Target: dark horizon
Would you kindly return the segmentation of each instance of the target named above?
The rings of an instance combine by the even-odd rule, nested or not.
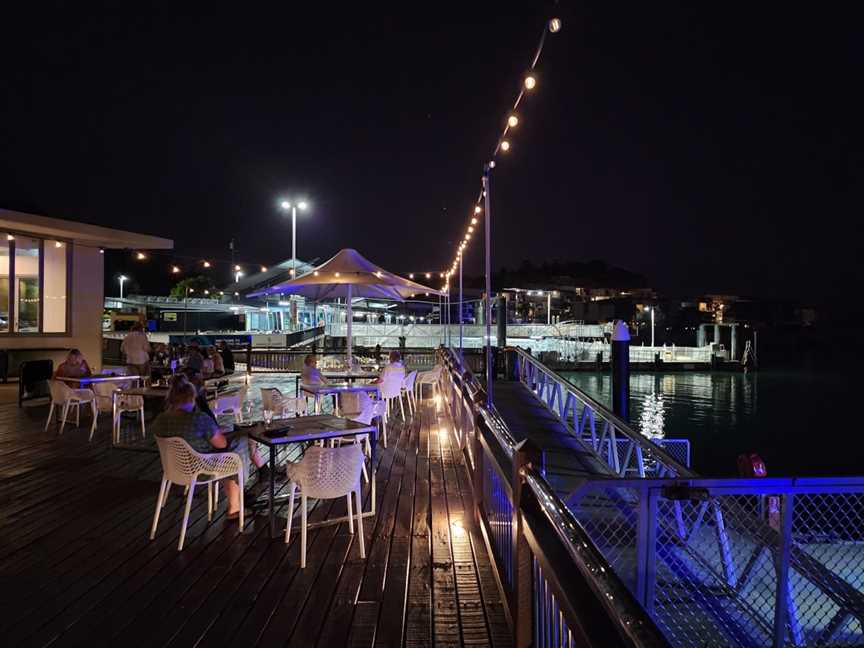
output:
[[[106,6],[90,15],[63,3],[35,13],[19,6],[9,13],[3,45],[5,131],[0,206],[174,238],[178,254],[228,259],[228,239],[236,238],[240,262],[268,265],[290,257],[290,222],[277,207],[281,196],[307,196],[313,207],[298,223],[298,257],[327,259],[342,247],[355,247],[372,260],[399,273],[435,271],[448,267],[477,195],[482,164],[488,157],[546,19],[556,14],[565,21],[562,32],[549,38],[538,71],[538,88],[522,107],[510,154],[500,160],[493,177],[493,269],[518,266],[522,260],[603,261],[644,275],[658,291],[830,299],[849,295],[863,279],[860,238],[854,226],[862,200],[861,93],[855,84],[862,59],[853,16],[748,6],[736,8],[585,5],[525,3],[512,7],[445,5],[414,14],[276,9],[184,14],[155,5],[133,15]],[[467,252],[465,274],[482,273],[482,246],[476,236]],[[169,260],[156,259],[146,268],[147,277],[170,283]],[[107,273],[119,271],[110,254]]]

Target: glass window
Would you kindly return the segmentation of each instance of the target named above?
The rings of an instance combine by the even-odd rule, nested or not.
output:
[[[9,272],[9,242],[8,235],[0,234],[0,266],[0,332],[8,332],[10,327],[9,322],[10,307],[9,294],[9,283],[10,279]]]
[[[54,240],[45,240],[43,251],[44,256],[43,271],[44,275],[43,284],[43,324],[42,331],[46,333],[66,332],[67,304],[66,300],[67,278],[67,243]]]
[[[15,332],[39,332],[39,318],[40,296],[39,292],[40,264],[40,248],[39,241],[35,239],[22,237],[15,237],[15,265],[16,297]]]

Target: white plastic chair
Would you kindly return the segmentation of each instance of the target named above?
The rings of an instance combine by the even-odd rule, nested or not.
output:
[[[401,396],[404,377],[404,371],[392,370],[383,372],[383,379],[380,385],[380,389],[381,399],[386,403],[387,415],[387,422],[395,407],[392,401],[398,401],[403,420],[405,420],[404,405]],[[384,447],[387,448],[387,433],[385,428],[384,435]]]
[[[262,410],[271,410],[275,415],[280,414],[283,416],[296,415],[305,415],[307,411],[307,403],[305,397],[285,397],[278,388],[260,388],[262,401]]]
[[[367,392],[345,392],[338,394],[338,400],[337,398],[339,416],[346,418],[353,418],[361,414],[368,403],[371,403],[371,399]]]
[[[242,411],[247,399],[248,387],[244,385],[236,392],[228,394],[218,395],[210,405],[213,415],[218,416],[229,413],[233,414],[234,418],[237,423],[243,423],[243,415]]]
[[[115,400],[114,393],[125,387],[129,383],[103,382],[93,384],[98,411],[112,413],[112,439],[115,444],[120,442],[120,426],[122,414],[126,412],[133,412],[139,414],[142,438],[146,437],[144,406],[144,399],[140,396],[118,394]]]
[[[163,468],[163,476],[149,539],[154,540],[161,510],[165,505],[172,484],[184,485],[188,488],[178,547],[178,552],[183,548],[195,487],[204,484],[208,485],[208,521],[212,520],[212,514],[218,503],[218,481],[222,479],[237,476],[240,494],[239,525],[240,533],[244,526],[244,473],[243,460],[237,453],[231,452],[202,454],[193,450],[185,440],[179,437],[156,437],[158,447]]]
[[[90,389],[73,389],[61,381],[51,379],[49,383],[51,401],[48,418],[44,429],[47,431],[53,415],[55,407],[62,408],[61,423],[59,434],[63,433],[69,411],[73,407],[75,408],[76,426],[80,425],[80,405],[89,403],[91,408],[92,420],[90,439],[92,439],[96,427],[98,413],[95,393]]]
[[[439,383],[442,373],[442,367],[439,365],[431,370],[419,372],[415,384],[415,389],[416,391],[415,398],[423,399],[423,385],[430,385],[433,390],[433,398],[438,396]]]
[[[288,465],[289,489],[289,500],[288,519],[285,536],[285,544],[289,543],[293,519],[295,490],[300,487],[301,503],[301,569],[306,567],[307,507],[307,498],[328,499],[346,497],[349,527],[349,532],[353,534],[354,530],[351,494],[355,495],[358,535],[361,558],[366,558],[362,520],[361,491],[361,473],[365,459],[362,451],[359,445],[352,444],[336,448],[323,448],[315,446],[309,448],[300,462]]]
[[[415,383],[418,373],[416,370],[407,374],[403,380],[402,391],[400,397],[400,401],[403,395],[407,398],[409,411],[413,416],[416,412],[416,405],[414,389]]]

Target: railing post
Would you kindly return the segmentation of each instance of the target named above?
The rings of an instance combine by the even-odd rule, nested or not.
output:
[[[789,621],[789,610],[791,589],[789,585],[789,569],[792,539],[792,529],[794,498],[792,493],[782,495],[781,529],[779,535],[779,545],[775,553],[776,584],[773,646],[781,648],[785,646],[786,628]]]
[[[513,517],[512,524],[512,594],[510,602],[511,616],[514,626],[514,646],[518,648],[530,646],[533,640],[533,579],[531,550],[524,536],[522,525],[521,502],[524,483],[522,469],[531,464],[539,470],[542,464],[542,453],[539,447],[528,438],[518,444],[513,455],[511,484]]]
[[[247,366],[247,374],[252,374],[252,344],[251,339],[247,344],[246,352]]]
[[[639,489],[639,513],[637,531],[637,571],[636,598],[649,614],[653,616],[654,589],[656,577],[656,553],[657,531],[658,496],[656,489],[643,487]]]

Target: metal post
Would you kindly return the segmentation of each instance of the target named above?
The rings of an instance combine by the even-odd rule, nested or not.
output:
[[[781,527],[779,538],[780,545],[775,554],[776,569],[777,577],[776,581],[774,627],[774,637],[773,646],[781,648],[786,645],[786,629],[789,622],[789,610],[791,589],[789,585],[789,569],[791,550],[794,495],[790,493],[782,496]]]
[[[486,352],[486,407],[491,407],[493,403],[493,372],[491,338],[491,216],[491,204],[490,197],[491,191],[490,178],[491,168],[489,162],[485,165],[482,185],[485,202],[485,291],[486,295],[485,306],[485,330],[486,338],[485,342]]]
[[[294,203],[292,206],[292,279],[296,278],[297,275],[296,270],[296,211],[297,207]]]
[[[552,320],[551,319],[551,300],[552,294],[550,290],[547,294],[547,326],[551,324]]]
[[[720,339],[720,325],[716,323],[714,325],[714,340],[715,346],[719,347]]]
[[[511,616],[514,627],[514,645],[518,647],[531,645],[532,631],[533,587],[532,564],[532,554],[524,535],[522,524],[521,502],[524,485],[523,469],[529,465],[538,470],[542,470],[543,460],[542,451],[531,439],[525,439],[516,446],[512,461],[511,491],[512,495],[512,564],[511,568],[512,578]]]
[[[732,324],[731,327],[730,357],[731,362],[737,360],[737,324]]]
[[[655,347],[655,307],[652,306],[650,309],[651,321],[651,348]]]
[[[458,311],[459,333],[459,347],[460,361],[464,366],[463,337],[463,287],[463,258],[461,254],[459,257],[459,294]]]
[[[625,421],[629,423],[629,399],[630,393],[629,380],[630,362],[629,355],[630,337],[628,328],[624,320],[617,320],[614,326],[611,344],[612,388],[612,398],[613,412]]]

